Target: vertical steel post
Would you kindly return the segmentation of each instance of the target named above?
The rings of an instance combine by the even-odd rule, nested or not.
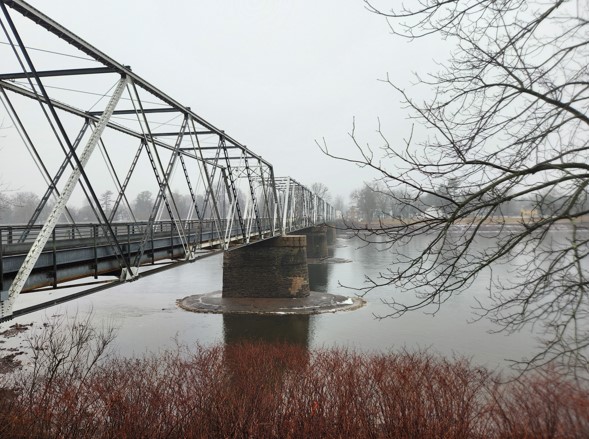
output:
[[[286,186],[284,200],[283,215],[282,230],[282,234],[284,235],[289,231],[290,231],[287,227],[287,220],[289,209],[289,205],[290,183],[290,179],[291,178],[287,177],[286,182]]]
[[[153,226],[149,226],[151,242],[151,257],[152,265],[155,264],[155,258],[154,239],[154,230]]]

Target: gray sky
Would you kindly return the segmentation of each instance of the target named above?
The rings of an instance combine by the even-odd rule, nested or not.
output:
[[[431,67],[435,51],[418,44],[409,44],[391,36],[386,21],[366,10],[361,0],[283,1],[255,0],[245,1],[225,0],[172,1],[70,0],[38,1],[30,0],[31,4],[119,62],[132,67],[133,71],[235,138],[272,163],[277,176],[289,175],[307,185],[317,181],[326,184],[333,195],[341,195],[348,201],[350,192],[375,175],[353,165],[326,158],[314,143],[324,138],[334,153],[348,157],[354,153],[349,134],[355,116],[359,138],[379,145],[375,133],[379,116],[384,131],[393,145],[409,134],[410,125],[396,95],[390,87],[378,81],[389,73],[392,79],[402,85],[409,85],[412,72]],[[23,175],[1,160],[0,173],[4,182],[23,190],[34,190],[27,181],[15,183]],[[37,41],[24,41],[27,45],[43,48],[41,38]]]

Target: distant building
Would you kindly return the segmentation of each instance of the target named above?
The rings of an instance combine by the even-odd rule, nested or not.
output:
[[[416,218],[422,219],[426,219],[445,218],[446,216],[442,209],[435,207],[429,207],[417,215],[416,214]]]
[[[539,219],[543,217],[542,216],[541,212],[537,209],[521,209],[520,214],[521,217],[526,217],[535,219]]]

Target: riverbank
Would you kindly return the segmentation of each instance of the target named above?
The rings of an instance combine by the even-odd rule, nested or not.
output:
[[[536,216],[514,216],[492,217],[468,217],[455,220],[451,226],[460,227],[477,225],[483,229],[488,228],[494,229],[507,226],[521,226],[528,225],[543,219],[538,215]],[[412,223],[421,224],[427,219],[434,219],[432,218],[408,218],[402,221],[398,219],[386,218],[369,222],[353,221],[354,220],[346,221],[346,226],[352,229],[377,229],[381,228],[410,226]],[[572,222],[569,220],[563,219],[553,222],[556,226],[569,227],[573,224],[578,227],[589,229],[589,214],[578,218],[574,218]],[[341,230],[345,233],[346,229]]]

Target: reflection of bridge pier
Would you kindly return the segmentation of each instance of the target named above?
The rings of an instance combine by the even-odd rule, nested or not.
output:
[[[307,314],[277,315],[241,314],[223,314],[223,328],[225,344],[233,344],[247,341],[251,342],[286,343],[299,345],[303,347],[308,348],[310,340],[310,324],[311,316]]]

